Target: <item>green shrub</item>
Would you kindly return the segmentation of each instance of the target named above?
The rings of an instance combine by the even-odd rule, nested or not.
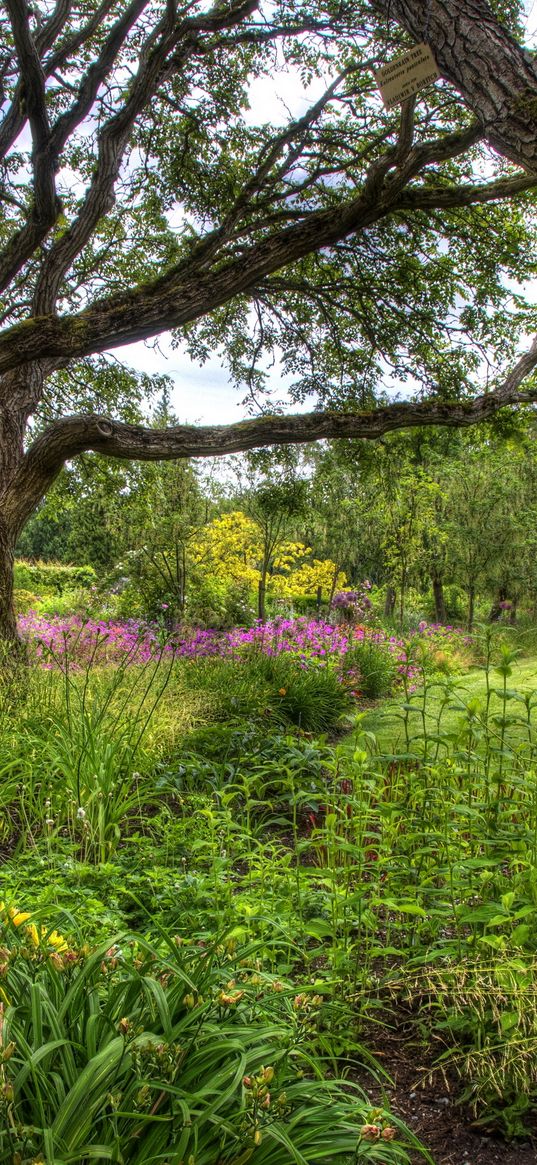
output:
[[[48,591],[42,594],[35,603],[33,608],[37,614],[47,618],[68,618],[73,615],[87,616],[91,608],[89,601],[91,597],[90,592],[86,589],[80,588],[76,590],[67,589],[61,592],[54,592]]]
[[[347,652],[344,662],[345,671],[351,675],[356,672],[356,686],[367,699],[378,699],[388,694],[392,689],[397,673],[397,666],[394,658],[386,644],[367,639],[358,642]]]
[[[14,591],[14,601],[16,613],[26,614],[31,610],[35,610],[39,602],[38,596],[31,591],[19,588]]]
[[[96,584],[97,578],[95,570],[89,566],[75,566],[54,562],[38,562],[34,563],[19,559],[15,564],[14,570],[15,588],[30,591],[55,591],[60,594],[66,589],[88,588]]]
[[[336,727],[345,713],[352,707],[352,698],[333,670],[312,667],[304,668],[297,659],[287,655],[269,656],[257,651],[239,660],[209,658],[193,661],[189,666],[189,679],[192,687],[205,690],[210,694],[211,704],[207,713],[217,720],[239,719],[268,720],[280,724],[292,724],[308,732],[326,732]]]
[[[313,616],[318,612],[319,606],[316,595],[307,595],[298,595],[293,597],[292,604],[295,614],[307,616]],[[320,610],[326,610],[327,602],[323,600]]]
[[[203,574],[198,570],[194,575],[187,598],[186,615],[189,622],[195,626],[202,626],[222,630],[238,625],[249,625],[255,617],[255,604],[254,599],[247,585],[220,578],[213,574]]]
[[[197,627],[209,627],[220,630],[251,623],[255,616],[254,598],[247,586],[209,574],[203,574],[195,571],[189,578],[186,602],[182,607],[178,592],[166,583],[159,574],[155,573],[141,579],[131,577],[116,598],[117,616],[122,619],[141,618],[159,621],[171,625],[179,622]]]
[[[350,711],[352,706],[352,698],[334,671],[315,669],[307,670],[293,669],[283,676],[282,685],[273,696],[273,715],[275,720],[283,724],[291,724],[311,733],[326,733],[336,728],[344,715]]]

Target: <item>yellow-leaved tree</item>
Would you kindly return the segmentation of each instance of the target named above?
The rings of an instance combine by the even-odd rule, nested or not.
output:
[[[244,585],[257,592],[262,587],[279,598],[292,599],[304,594],[315,595],[320,587],[323,600],[328,601],[335,590],[345,586],[346,576],[330,559],[307,561],[312,549],[299,541],[275,539],[268,558],[265,532],[261,524],[254,518],[238,510],[218,517],[202,529],[189,549],[194,563],[208,575],[215,576],[224,582]]]
[[[259,532],[255,522],[241,511],[234,511],[216,518],[202,529],[191,546],[191,555],[194,562],[205,570],[207,574],[215,575],[224,580],[247,585],[252,588],[257,588],[260,575],[259,568],[260,546]]]

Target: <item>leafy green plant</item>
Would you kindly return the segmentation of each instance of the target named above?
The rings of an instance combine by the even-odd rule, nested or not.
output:
[[[63,661],[63,671],[38,681],[25,704],[0,739],[0,768],[11,778],[3,790],[3,798],[16,814],[20,830],[28,837],[44,832],[49,838],[66,829],[73,840],[77,840],[86,859],[105,861],[113,854],[127,825],[134,819],[143,820],[147,808],[161,799],[150,776],[156,764],[155,741],[152,733],[157,715],[163,729],[167,713],[165,696],[172,677],[173,658],[160,656],[141,666],[124,665],[95,676],[91,673],[91,660],[83,673],[71,669],[67,656]]]
[[[97,576],[95,570],[90,566],[72,566],[57,562],[31,562],[20,559],[15,562],[14,573],[14,579],[15,587],[30,591],[56,591],[59,595],[65,590],[75,590],[79,588],[88,588],[97,583]]]
[[[333,670],[300,666],[300,662],[285,655],[271,656],[255,651],[238,661],[230,659],[201,659],[189,664],[189,679],[192,686],[207,691],[211,696],[213,717],[223,720],[249,719],[270,721],[281,724],[292,724],[308,732],[325,732],[335,728],[344,715],[352,706],[352,698]]]
[[[268,1164],[355,1160],[409,1161],[407,1147],[420,1148],[416,1139],[384,1109],[372,1113],[365,1097],[355,1087],[324,1079],[323,1063],[313,1051],[322,1000],[311,992],[300,993],[256,969],[255,949],[246,949],[231,963],[224,945],[191,949],[162,934],[159,949],[137,936],[115,937],[90,954],[68,948],[61,935],[42,926],[36,942],[37,927],[19,914],[4,931],[3,984],[6,1000],[0,1015],[0,1162],[28,1165],[38,1160],[85,1165],[95,1159],[126,1165],[193,1158],[202,1165],[251,1161]]]
[[[355,643],[345,656],[345,669],[349,674],[356,673],[355,678],[356,685],[364,696],[369,699],[378,699],[388,694],[392,689],[397,673],[397,666],[393,656],[386,645],[375,642],[370,639],[364,639]]]

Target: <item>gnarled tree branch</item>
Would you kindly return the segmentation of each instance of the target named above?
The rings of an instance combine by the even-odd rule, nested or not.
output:
[[[7,329],[0,338],[0,374],[39,358],[68,360],[155,335],[167,329],[185,325],[246,292],[252,292],[260,281],[294,261],[359,232],[397,210],[460,207],[497,200],[520,193],[537,185],[537,175],[524,175],[482,184],[466,184],[458,186],[405,188],[404,180],[385,183],[386,164],[382,160],[373,166],[360,196],[333,209],[304,214],[301,221],[242,249],[240,254],[210,268],[189,272],[187,263],[126,295],[106,298],[75,315],[36,317]]]
[[[537,387],[521,393],[520,386],[537,366],[537,336],[528,351],[524,353],[504,380],[494,391],[461,401],[397,402],[374,409],[349,413],[329,411],[287,415],[267,415],[226,426],[181,426],[160,430],[126,423],[92,414],[64,418],[52,424],[31,446],[13,477],[4,499],[3,513],[11,528],[19,530],[59,473],[66,461],[84,452],[91,451],[116,459],[151,461],[220,456],[272,445],[304,444],[323,439],[350,439],[373,440],[393,431],[424,426],[469,427],[492,417],[499,409],[508,405],[537,401]]]

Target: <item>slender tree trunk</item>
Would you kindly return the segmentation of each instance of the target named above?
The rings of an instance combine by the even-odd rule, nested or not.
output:
[[[406,569],[403,569],[401,579],[399,597],[399,627],[402,631],[404,618],[406,593],[407,575]]]
[[[500,620],[502,616],[502,610],[501,603],[507,599],[507,591],[504,586],[500,586],[497,591],[494,597],[490,612],[489,611],[488,621],[492,623]]]
[[[394,613],[396,602],[396,592],[393,586],[390,583],[387,587],[384,608],[384,617],[388,619],[392,618]]]
[[[432,584],[434,600],[435,614],[435,621],[442,624],[447,624],[447,616],[443,586],[443,580],[440,574],[436,572],[432,574]]]
[[[327,612],[327,617],[329,619],[331,611],[337,584],[337,580],[340,572],[340,568],[336,565],[332,578],[329,597],[328,601]]]
[[[264,622],[266,618],[266,581],[267,573],[266,569],[263,569],[259,582],[258,591],[258,617],[260,621]]]
[[[473,627],[474,618],[475,600],[475,588],[474,584],[471,584],[468,590],[468,630],[471,631]]]
[[[183,543],[182,548],[182,579],[181,602],[181,612],[184,616],[186,605],[187,570],[186,547]]]

